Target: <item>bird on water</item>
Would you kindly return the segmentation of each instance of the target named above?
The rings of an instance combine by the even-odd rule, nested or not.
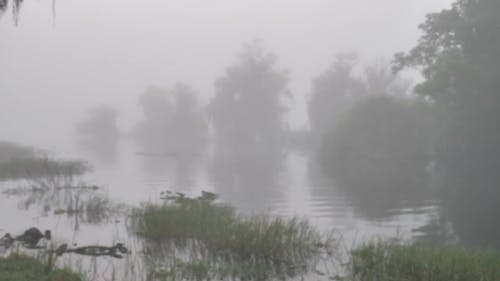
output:
[[[36,247],[39,241],[43,238],[47,240],[51,240],[51,234],[50,230],[46,230],[42,235],[42,233],[39,229],[35,227],[30,227],[32,228],[27,229],[24,233],[16,237],[15,240],[22,242],[23,246],[30,248],[32,248]]]

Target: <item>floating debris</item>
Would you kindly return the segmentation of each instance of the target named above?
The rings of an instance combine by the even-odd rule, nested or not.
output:
[[[67,190],[71,189],[82,190],[90,190],[95,191],[101,188],[97,185],[92,185],[80,184],[78,185],[72,185],[56,186],[55,189],[58,190]]]
[[[204,200],[213,201],[217,199],[219,197],[218,194],[217,194],[210,192],[206,191],[202,191],[202,194],[200,198],[199,196],[199,199]]]
[[[168,201],[173,201],[177,203],[181,203],[189,201],[194,201],[198,200],[205,201],[213,201],[219,198],[218,194],[202,190],[201,194],[202,195],[194,198],[188,197],[187,198],[186,194],[180,192],[176,192],[175,194],[171,191],[166,190],[168,191],[162,191],[160,194],[160,199]]]
[[[58,247],[54,252],[59,256],[63,255],[65,253],[74,253],[82,255],[91,256],[110,256],[116,258],[123,258],[122,254],[128,253],[128,249],[124,245],[123,243],[116,243],[115,245],[110,247],[102,246],[87,246],[72,248],[68,248],[68,244],[63,244]]]

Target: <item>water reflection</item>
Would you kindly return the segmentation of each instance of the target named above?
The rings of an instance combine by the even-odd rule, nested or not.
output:
[[[442,204],[428,199],[428,196],[417,197],[403,193],[390,197],[379,190],[379,195],[349,189],[345,186],[337,185],[315,165],[315,161],[304,156],[290,158],[290,152],[277,143],[256,142],[252,144],[234,144],[225,146],[223,142],[217,142],[211,158],[205,154],[187,151],[171,152],[152,152],[150,147],[119,146],[124,150],[122,154],[131,156],[127,161],[137,161],[130,167],[143,173],[133,173],[120,163],[115,164],[117,169],[113,177],[123,178],[115,184],[108,174],[98,171],[92,175],[98,177],[91,181],[110,185],[111,195],[127,202],[138,202],[137,197],[140,192],[142,198],[158,198],[147,195],[149,191],[138,188],[136,184],[145,183],[154,183],[161,187],[155,191],[170,189],[190,194],[202,189],[215,191],[221,195],[222,200],[230,202],[240,211],[258,213],[273,211],[281,215],[303,215],[323,224],[330,224],[334,220],[332,227],[355,227],[358,218],[353,217],[352,210],[363,219],[373,220],[392,219],[403,225],[412,225],[407,221],[398,221],[397,216],[401,214],[423,214],[434,211],[425,208]],[[9,197],[19,199],[19,207],[24,210],[33,209],[40,211],[45,216],[53,215],[55,211],[58,216],[68,218],[68,224],[77,229],[83,223],[103,223],[107,222],[114,204],[103,192],[76,189],[76,185],[90,186],[86,181],[75,178],[71,181],[64,182],[60,179],[54,182],[44,181],[26,184]],[[98,206],[84,207],[93,202],[103,202]],[[87,214],[86,209],[95,209],[100,211]],[[65,189],[53,188],[57,186],[74,187]],[[409,200],[404,196],[414,197],[419,200]],[[331,226],[321,225],[325,230]],[[210,159],[207,166],[205,164],[206,159]],[[207,171],[209,178],[204,178]],[[305,175],[297,177],[297,173]]]
[[[172,187],[176,191],[187,191],[188,195],[196,185],[220,193],[222,200],[230,202],[238,211],[261,213],[277,207],[293,211],[285,214],[285,216],[292,214],[310,218],[315,222],[324,223],[319,227],[326,230],[335,227],[343,231],[347,224],[350,232],[354,228],[369,239],[371,234],[383,228],[393,231],[393,226],[369,224],[371,221],[390,220],[391,224],[415,228],[414,235],[428,234],[437,242],[450,227],[448,217],[440,217],[432,218],[428,228],[418,228],[423,223],[412,221],[415,217],[409,216],[402,218],[397,215],[420,213],[424,216],[435,211],[428,207],[442,204],[438,201],[426,200],[428,196],[416,197],[420,200],[408,200],[407,196],[414,198],[414,194],[403,193],[385,201],[380,199],[385,193],[367,195],[381,204],[372,206],[364,198],[367,193],[350,191],[347,186],[338,186],[326,175],[313,165],[314,161],[305,156],[289,157],[290,152],[279,145],[257,143],[251,144],[226,146],[218,142],[208,167],[203,166],[206,156],[191,152],[177,153],[154,153],[147,147],[122,146],[120,153],[132,155],[129,161],[134,161],[134,169],[142,173],[134,174],[120,166],[121,162],[116,162],[119,172],[116,174],[124,179],[121,183],[129,184],[131,193],[121,187],[111,189],[115,198],[126,192],[125,200],[133,200],[141,190],[129,182],[137,182],[136,177],[148,181],[163,179],[162,190]],[[24,209],[36,210],[56,221],[60,218],[67,218],[63,223],[84,236],[92,232],[92,227],[82,227],[84,223],[94,224],[107,223],[112,224],[114,218],[113,207],[117,205],[101,190],[92,190],[91,186],[75,177],[72,181],[46,182],[42,184],[27,184],[15,191],[9,189],[3,196],[7,195],[20,201],[20,206]],[[109,175],[94,173],[98,177],[94,182],[109,183]],[[211,176],[211,181],[205,181],[203,173],[206,167]],[[306,178],[299,178],[289,175],[297,174],[297,170],[304,170],[303,174]],[[170,266],[189,266],[193,264],[175,263]],[[167,256],[150,256],[151,260],[169,256],[167,252]],[[144,249],[144,254],[150,255],[155,245],[152,250]],[[290,188],[287,178],[292,180],[291,184],[296,187]],[[304,208],[313,205],[312,212]],[[352,217],[352,208],[358,216]],[[100,233],[100,237],[106,237],[106,233]],[[316,220],[319,216],[326,219]],[[175,253],[178,258],[183,254]],[[437,227],[446,226],[441,230]]]
[[[500,213],[500,206],[497,199],[500,198],[500,192],[496,186],[489,188],[481,188],[481,191],[473,190],[476,188],[468,188],[464,190],[459,190],[448,205],[446,211],[449,217],[454,230],[462,243],[469,245],[485,247],[491,246],[496,248],[500,248],[500,227],[498,223],[498,216]]]
[[[86,183],[81,176],[90,170],[90,166],[85,162],[74,160],[56,160],[48,158],[12,158],[7,162],[2,163],[2,168],[1,178],[9,179],[10,187],[3,190],[2,194],[8,197],[15,197],[18,201],[17,206],[22,210],[28,210],[36,207],[42,216],[57,215],[65,215],[71,220],[74,230],[79,230],[80,222],[96,224],[104,222],[111,216],[120,213],[118,206],[110,201],[102,192],[102,188],[96,185]]]
[[[245,212],[262,212],[267,211],[270,207],[270,199],[275,199],[280,196],[282,187],[280,182],[284,166],[284,153],[281,149],[268,145],[263,144],[248,148],[233,148],[220,145],[216,148],[214,155],[211,169],[214,186],[217,192],[221,194],[240,209]]]
[[[11,6],[12,4],[12,9],[14,21],[14,22],[17,26],[18,20],[18,18],[21,6],[23,2],[23,0],[13,0]],[[0,0],[0,17],[2,16],[2,12],[3,14],[7,9],[9,5],[9,0]]]
[[[500,180],[495,170],[498,165],[494,163],[498,159],[492,159],[483,155],[481,164],[466,162],[464,156],[457,157],[450,162],[451,167],[439,166],[436,172],[440,179],[440,186],[445,200],[440,213],[440,223],[447,228],[451,228],[455,236],[454,238],[462,244],[470,246],[489,247],[500,248],[500,226],[497,222],[498,215],[500,214],[500,206],[497,199],[500,198],[500,192],[496,183]],[[489,158],[491,162],[486,161]]]
[[[218,192],[227,197],[239,207],[245,211],[264,211],[267,204],[266,200],[277,196],[280,185],[279,176],[282,171],[284,157],[286,153],[284,147],[286,143],[285,138],[287,130],[284,120],[284,114],[287,110],[282,101],[291,96],[288,87],[287,72],[277,68],[275,55],[264,50],[258,41],[245,45],[236,62],[227,68],[224,74],[215,81],[215,95],[208,107],[214,130],[215,148],[211,170],[215,187]]]
[[[121,215],[125,209],[125,206],[112,202],[109,198],[99,191],[100,187],[93,185],[89,185],[82,183],[54,181],[55,180],[47,181],[39,180],[24,186],[20,185],[15,187],[5,189],[2,193],[8,197],[14,197],[18,200],[18,207],[22,210],[28,210],[36,207],[42,216],[59,215],[65,215],[68,219],[74,230],[79,230],[80,223],[97,224],[109,221],[112,217],[117,217]]]
[[[98,160],[103,163],[112,164],[116,161],[117,153],[118,130],[117,125],[117,121],[118,113],[114,108],[108,105],[102,105],[88,111],[87,117],[79,122],[76,127],[76,131],[78,139],[78,143],[80,147],[91,153],[92,158]]]
[[[7,4],[8,4],[7,0],[0,0],[0,12],[4,12],[7,8]]]
[[[139,159],[141,163],[141,167],[144,173],[150,177],[164,177],[167,179],[171,179],[173,175],[172,171],[174,170],[175,164],[175,160],[174,155],[168,153],[137,152],[136,154]]]
[[[203,116],[204,112],[199,104],[196,93],[189,85],[182,83],[177,83],[168,89],[151,86],[141,95],[139,103],[143,113],[144,117],[136,126],[132,135],[139,148],[137,155],[140,157],[145,174],[158,178],[159,176],[161,182],[168,182],[167,188],[181,190],[185,190],[193,187],[194,183],[193,179],[196,178],[207,148],[208,125],[206,120]]]
[[[450,244],[456,244],[458,241],[458,237],[454,232],[453,227],[450,222],[449,218],[445,217],[442,209],[440,212],[432,216],[427,224],[417,228],[414,228],[413,231],[415,235],[416,240],[423,244],[435,246],[440,246]]]
[[[137,155],[141,160],[144,173],[166,184],[164,187],[181,191],[188,191],[196,187],[201,167],[205,157],[203,154],[191,153],[138,153]]]
[[[337,219],[335,220],[350,218],[352,205],[342,192],[337,188],[332,178],[324,174],[323,170],[319,166],[314,155],[309,155],[309,157],[303,160],[305,165],[307,165],[307,179],[310,184],[310,188],[311,194],[315,203],[315,212],[320,212],[325,216]]]
[[[359,172],[355,182],[351,176],[346,182],[339,173],[335,173],[337,178],[325,172],[325,168],[321,164],[313,155],[309,162],[308,175],[313,186],[322,187],[313,189],[317,197],[330,198],[332,205],[339,201],[347,200],[352,206],[356,214],[369,220],[380,220],[407,213],[411,214],[427,212],[426,207],[439,205],[440,202],[433,191],[422,181],[412,181],[413,177],[407,178],[400,174],[392,174],[392,177],[384,177],[383,180],[376,180],[376,177]]]
[[[90,158],[98,161],[103,164],[111,166],[115,164],[117,160],[118,156],[118,150],[116,141],[111,141],[89,140],[79,140],[78,144],[80,148],[88,154]]]

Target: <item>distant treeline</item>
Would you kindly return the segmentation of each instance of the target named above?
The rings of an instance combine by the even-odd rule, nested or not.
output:
[[[428,15],[426,21],[419,26],[423,33],[416,46],[408,52],[396,54],[392,65],[395,74],[402,69],[415,68],[420,69],[424,79],[412,92],[419,98],[403,99],[392,96],[367,98],[355,103],[336,123],[323,140],[320,154],[326,172],[331,174],[357,198],[364,198],[366,204],[380,204],[389,197],[396,201],[398,194],[425,188],[425,176],[441,179],[433,182],[445,199],[445,205],[441,215],[452,224],[453,229],[463,243],[500,246],[500,227],[496,221],[500,213],[500,175],[497,170],[500,165],[500,72],[498,68],[500,61],[500,39],[499,35],[500,17],[500,2],[491,0],[457,0],[450,9]],[[349,88],[364,88],[356,83],[350,83]]]
[[[284,150],[294,147],[308,147],[318,152],[323,172],[333,177],[347,194],[364,202],[389,208],[396,202],[430,187],[431,182],[445,199],[445,209],[442,214],[452,222],[453,228],[463,242],[500,245],[500,227],[495,219],[500,215],[500,132],[500,72],[497,67],[500,63],[500,2],[495,0],[458,0],[448,9],[428,15],[426,20],[420,27],[423,33],[416,46],[406,53],[397,53],[391,63],[378,62],[360,70],[355,54],[340,54],[328,69],[312,81],[308,102],[309,129],[292,132],[288,127],[285,118],[289,96],[287,72],[276,68],[276,56],[266,51],[257,42],[246,45],[235,64],[228,67],[215,83],[215,95],[205,108],[198,104],[194,90],[181,83],[168,90],[152,87],[143,94],[140,102],[144,116],[132,135],[142,144],[164,146],[166,150],[192,151],[195,147],[200,148],[212,138],[215,144],[214,170],[228,169],[238,176],[238,169],[263,168],[259,175],[252,175],[254,180],[273,176],[266,172],[277,170]],[[412,90],[409,83],[399,76],[400,70],[414,68],[421,71],[424,80]],[[258,159],[265,159],[263,166],[247,164]],[[109,122],[94,122],[100,125],[113,122],[108,116]]]

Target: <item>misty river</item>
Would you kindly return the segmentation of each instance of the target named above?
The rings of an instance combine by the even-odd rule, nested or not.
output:
[[[99,191],[116,203],[137,206],[145,202],[161,202],[160,193],[167,190],[195,195],[204,190],[220,194],[220,200],[231,204],[239,211],[249,214],[272,214],[282,216],[297,216],[309,219],[322,230],[335,230],[341,232],[346,240],[356,244],[368,239],[397,237],[410,238],[417,234],[414,230],[427,224],[439,211],[440,201],[432,198],[420,200],[403,200],[393,207],[382,206],[379,199],[374,199],[375,204],[370,204],[370,198],[362,198],[350,197],[319,173],[315,172],[311,153],[291,151],[286,153],[279,161],[279,166],[272,170],[263,163],[254,162],[244,165],[245,171],[231,171],[215,176],[210,153],[197,154],[191,153],[181,154],[144,151],[131,141],[121,140],[113,153],[94,152],[73,144],[57,144],[58,150],[49,150],[49,156],[58,158],[83,159],[91,163],[92,171],[77,180],[104,188]],[[51,229],[56,237],[72,238],[69,242],[81,244],[90,243],[101,243],[108,244],[115,240],[127,240],[127,232],[122,219],[100,221],[96,224],[88,223],[80,223],[72,216],[54,215],[52,205],[69,205],[72,197],[56,196],[37,201],[36,197],[28,198],[17,195],[8,195],[4,193],[0,198],[0,232],[20,232],[34,225],[42,229]],[[2,190],[27,184],[25,180],[2,182]]]
[[[492,0],[421,0],[410,4],[399,0],[369,1],[235,1],[225,0],[203,3],[192,1],[44,1],[0,0],[0,104],[0,281],[24,259],[43,267],[48,276],[66,268],[83,280],[173,280],[418,280],[422,275],[434,280],[484,280],[473,276],[499,276],[500,154],[499,41],[500,5]]]

